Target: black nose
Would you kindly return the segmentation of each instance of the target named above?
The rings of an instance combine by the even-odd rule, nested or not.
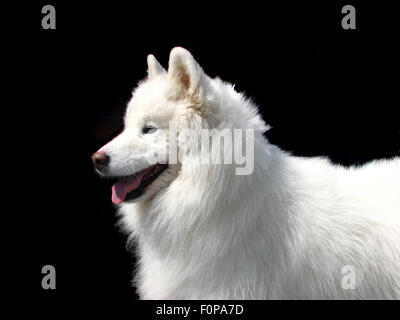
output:
[[[103,170],[108,163],[109,161],[109,157],[106,153],[102,151],[98,151],[93,154],[91,158],[94,165],[96,169],[100,171]]]

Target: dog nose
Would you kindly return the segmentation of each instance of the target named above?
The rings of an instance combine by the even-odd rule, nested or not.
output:
[[[91,158],[94,165],[97,170],[101,171],[106,166],[109,161],[109,157],[106,153],[102,151],[98,151],[93,154]]]

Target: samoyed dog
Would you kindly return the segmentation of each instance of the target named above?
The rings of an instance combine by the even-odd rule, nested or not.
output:
[[[268,128],[252,102],[236,91],[232,85],[206,75],[188,51],[182,48],[174,48],[170,53],[168,70],[164,69],[152,55],[148,55],[148,76],[134,91],[126,111],[123,132],[91,156],[97,171],[102,176],[118,179],[112,190],[112,200],[116,205],[125,229],[135,243],[139,260],[135,280],[141,299],[400,299],[400,158],[373,162],[358,168],[347,168],[333,165],[327,159],[294,157],[268,142],[263,134]],[[232,145],[224,139],[224,149],[233,151],[238,145],[249,154],[248,163],[228,162],[200,162],[200,154],[217,154],[221,151],[211,145],[217,140],[209,139],[212,151],[187,148],[198,138],[180,133],[186,130],[197,133],[207,129],[212,132],[243,130],[252,134],[252,139],[234,139]],[[173,123],[177,134],[170,135]],[[246,166],[249,172],[237,172]],[[177,156],[169,151],[175,148]]]

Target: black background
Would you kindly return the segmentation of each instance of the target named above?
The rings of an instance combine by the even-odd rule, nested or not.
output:
[[[333,162],[345,165],[360,165],[372,159],[398,156],[400,147],[399,102],[398,22],[394,8],[385,3],[334,2],[330,4],[285,2],[259,4],[226,2],[149,3],[141,2],[77,3],[62,1],[38,2],[16,5],[13,11],[3,11],[3,18],[10,14],[15,23],[8,24],[7,35],[9,56],[3,61],[13,68],[9,83],[15,84],[10,107],[15,114],[2,118],[11,125],[6,134],[19,155],[10,160],[23,174],[9,181],[12,224],[2,227],[12,232],[13,240],[6,243],[12,254],[11,266],[16,275],[14,288],[28,310],[48,310],[75,311],[79,307],[91,312],[131,305],[137,297],[130,283],[134,266],[134,257],[126,247],[126,238],[115,225],[117,221],[111,201],[110,184],[94,175],[90,155],[122,129],[122,115],[132,89],[146,74],[146,55],[152,52],[166,68],[170,51],[175,45],[187,48],[210,76],[216,76],[233,83],[257,103],[264,118],[273,128],[267,134],[270,141],[297,155],[310,156],[321,155],[330,157]],[[44,291],[41,287],[41,267],[47,264],[55,265],[57,272],[57,289]],[[346,4],[356,5],[357,30],[343,30],[341,26],[341,7]],[[57,14],[57,30],[41,29],[41,7],[46,4],[54,4]]]

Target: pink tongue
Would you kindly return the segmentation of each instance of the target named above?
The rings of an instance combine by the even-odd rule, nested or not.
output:
[[[127,179],[121,180],[114,184],[112,188],[112,202],[115,204],[119,204],[124,201],[125,198],[128,192],[132,191],[138,188],[143,178],[153,167],[152,165],[151,167],[139,172]]]

